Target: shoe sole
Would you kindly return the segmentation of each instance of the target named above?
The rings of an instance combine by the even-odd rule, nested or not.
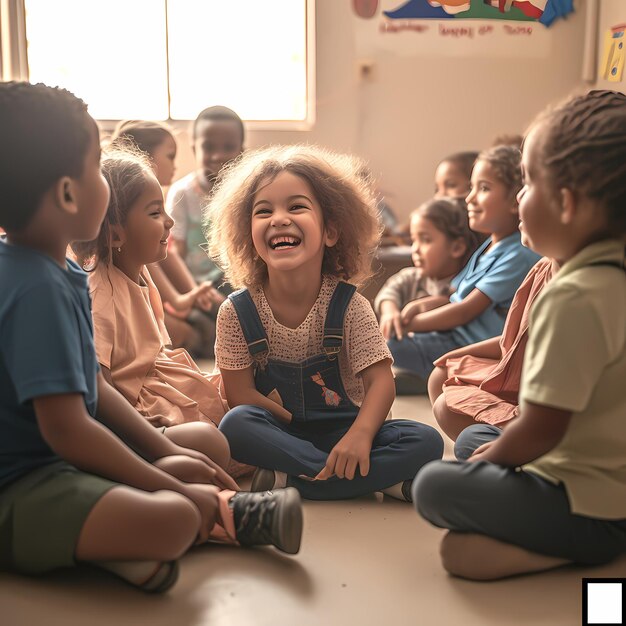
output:
[[[160,570],[148,581],[139,587],[143,591],[150,594],[160,594],[166,592],[175,585],[179,577],[179,565],[178,561],[171,561],[162,564],[161,568],[165,568],[165,571]],[[162,578],[158,575],[161,574]]]
[[[282,497],[280,502],[276,521],[277,531],[276,535],[278,539],[275,545],[279,550],[289,554],[297,554],[300,548],[301,542],[303,523],[301,500],[299,492],[294,487],[288,487],[280,491]]]

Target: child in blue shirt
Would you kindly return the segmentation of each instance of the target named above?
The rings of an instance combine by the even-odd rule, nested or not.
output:
[[[450,303],[430,311],[420,313],[414,302],[403,308],[401,321],[407,333],[402,339],[390,339],[388,345],[394,358],[398,389],[406,392],[413,387],[417,393],[426,389],[425,382],[434,368],[433,361],[449,350],[501,334],[508,309],[514,295],[530,268],[539,260],[539,256],[522,245],[518,228],[519,220],[516,196],[522,186],[519,149],[510,146],[497,146],[480,154],[472,171],[471,190],[467,197],[469,225],[472,230],[490,235],[452,282],[455,291],[450,297]]]
[[[161,592],[172,586],[177,579],[177,559],[195,543],[213,539],[246,545],[270,543],[292,554],[298,549],[301,529],[300,497],[294,489],[260,496],[219,489],[214,485],[237,487],[205,455],[173,443],[149,425],[103,377],[96,359],[86,275],[65,255],[68,243],[96,238],[107,208],[110,190],[100,171],[99,131],[83,102],[65,90],[24,83],[0,83],[0,226],[7,234],[0,244],[0,569],[34,575],[85,561],[110,571],[146,591]]]

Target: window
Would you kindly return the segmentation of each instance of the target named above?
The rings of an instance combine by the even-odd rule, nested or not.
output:
[[[23,0],[28,80],[66,87],[87,102],[92,115],[101,120],[133,119],[178,120],[193,119],[201,109],[214,104],[229,106],[245,119],[259,122],[259,126],[302,128],[310,126],[314,113],[313,73],[314,67],[314,0],[88,0]]]

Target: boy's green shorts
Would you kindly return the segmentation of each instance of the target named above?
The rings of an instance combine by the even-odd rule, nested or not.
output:
[[[0,570],[18,572],[26,574],[40,574],[57,568],[75,566],[75,550],[81,530],[91,510],[101,497],[118,483],[78,470],[64,461],[57,461],[32,471],[0,491]]]

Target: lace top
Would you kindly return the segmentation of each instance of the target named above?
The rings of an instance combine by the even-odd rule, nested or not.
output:
[[[361,294],[355,293],[348,306],[344,321],[344,342],[339,355],[340,372],[345,389],[352,402],[360,406],[364,396],[364,388],[360,372],[373,364],[385,359],[392,359],[391,354],[379,330],[378,324],[370,303]],[[324,276],[318,297],[306,318],[298,328],[292,330],[276,321],[262,289],[249,290],[267,335],[270,348],[270,358],[295,363],[322,353],[323,327],[329,303],[338,281],[335,277]],[[219,310],[217,321],[217,336],[215,350],[217,367],[221,369],[237,370],[247,368],[253,364],[235,309],[230,301],[226,300]]]

